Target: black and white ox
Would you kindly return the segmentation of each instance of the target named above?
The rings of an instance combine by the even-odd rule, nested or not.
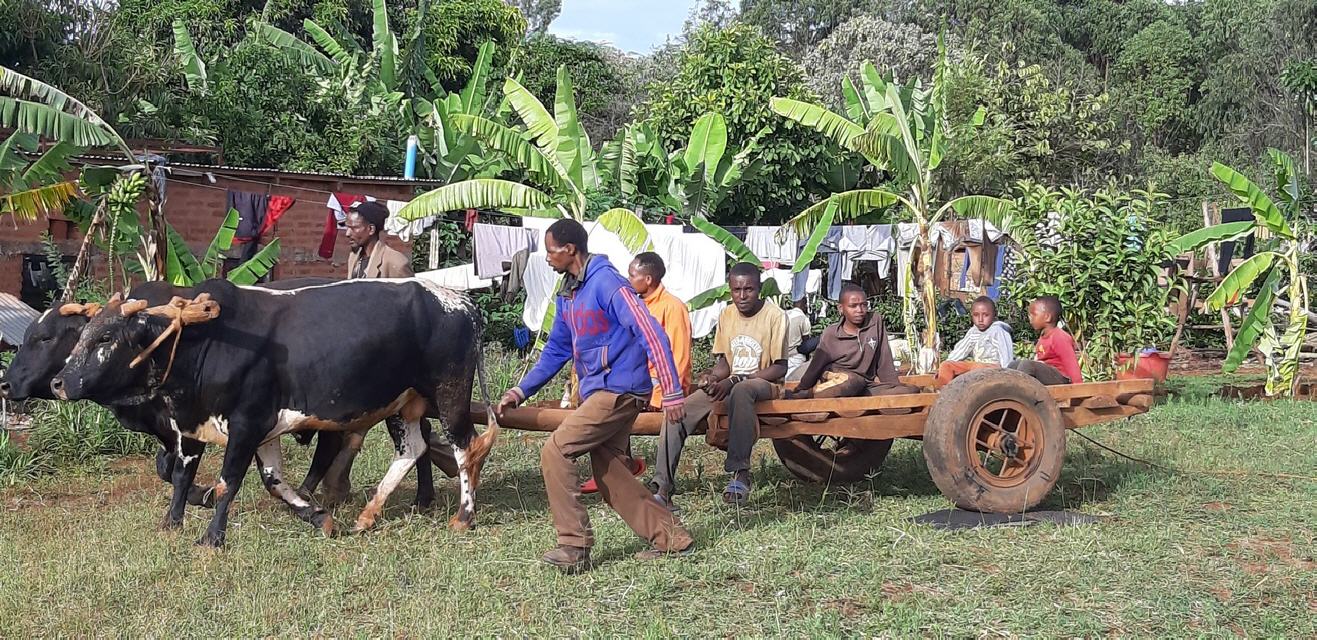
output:
[[[0,397],[16,401],[31,399],[57,400],[50,383],[70,358],[79,337],[91,318],[101,310],[101,304],[68,303],[46,311],[27,330],[23,340],[9,366],[0,377]],[[182,485],[174,488],[179,503],[167,513],[162,525],[167,529],[181,525],[183,502],[199,506],[213,506],[213,494],[208,486],[197,486],[192,480],[205,443],[189,442],[183,447],[194,462],[190,472],[177,465],[176,440],[163,399],[152,397],[117,398],[103,404],[127,430],[153,435],[163,443],[156,456],[156,472],[163,482]],[[343,447],[342,433],[328,432],[320,434],[311,465],[299,491],[308,496],[313,493]],[[165,282],[148,282],[133,288],[132,296],[154,305],[165,304],[176,294],[191,295],[190,290],[181,290]],[[331,283],[334,279],[309,277],[292,279],[261,285],[265,288],[284,290]],[[348,487],[346,476],[350,466],[325,479],[334,495],[346,494]],[[424,481],[417,497],[424,493]]]
[[[216,493],[215,515],[198,544],[222,546],[230,506],[253,459],[260,465],[267,491],[289,505],[298,516],[330,533],[334,525],[329,514],[303,500],[283,479],[280,435],[307,430],[341,431],[359,435],[390,415],[402,416],[388,425],[397,452],[375,494],[355,521],[356,531],[372,527],[388,497],[428,447],[420,423],[428,409],[438,416],[454,448],[460,472],[461,504],[450,524],[460,530],[474,525],[474,495],[481,468],[496,436],[494,427],[478,438],[468,413],[473,380],[479,362],[480,316],[465,295],[415,279],[345,281],[284,291],[239,287],[222,280],[210,280],[191,290],[178,290],[215,307],[212,319],[184,325],[181,320],[194,305],[149,308],[146,300],[113,303],[87,323],[66,365],[50,384],[58,398],[103,401],[150,396],[160,397],[167,408],[176,451],[184,467],[193,467],[188,442],[213,442],[227,446]],[[136,367],[133,362],[148,351],[150,355]]]

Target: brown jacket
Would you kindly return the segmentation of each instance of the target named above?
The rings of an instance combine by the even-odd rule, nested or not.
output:
[[[367,264],[363,278],[401,278],[412,277],[414,274],[410,266],[410,260],[402,253],[387,246],[381,239],[376,244]],[[360,259],[359,252],[354,251],[349,254],[348,261],[348,278],[354,277]]]
[[[798,385],[798,389],[808,389],[813,387],[826,371],[854,373],[870,381],[892,384],[900,382],[894,363],[883,322],[880,316],[871,313],[858,336],[849,335],[842,331],[842,322],[829,326],[822,332],[819,343]]]

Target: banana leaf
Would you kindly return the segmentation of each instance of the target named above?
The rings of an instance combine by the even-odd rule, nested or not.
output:
[[[693,217],[689,220],[694,227],[720,244],[729,255],[739,262],[747,262],[758,265],[762,263],[747,246],[730,232],[702,217]]]
[[[335,73],[339,66],[331,59],[319,51],[313,46],[299,39],[290,33],[264,22],[258,22],[251,33],[256,40],[272,46],[300,64],[304,66],[314,67],[320,74],[327,75]]]
[[[1289,294],[1291,305],[1289,322],[1284,333],[1279,340],[1283,355],[1275,368],[1274,374],[1269,377],[1266,387],[1267,395],[1292,395],[1297,381],[1301,352],[1305,341],[1308,319],[1306,285],[1306,278],[1301,277],[1292,279],[1289,289]]]
[[[186,82],[190,91],[204,93],[208,90],[207,74],[204,61],[197,52],[186,26],[181,19],[175,18],[172,25],[174,40],[174,52],[182,64]]]
[[[717,185],[716,174],[727,148],[727,126],[724,118],[718,113],[706,113],[695,121],[684,155],[687,166],[694,170],[698,165],[703,165],[704,172],[703,181],[710,186]]]
[[[443,186],[416,197],[405,206],[398,214],[402,219],[410,221],[454,211],[469,209],[543,209],[552,205],[553,198],[539,190],[514,182],[495,179],[474,179]]]
[[[1226,223],[1203,228],[1183,235],[1173,241],[1168,245],[1168,249],[1175,255],[1196,250],[1211,243],[1234,240],[1254,229],[1255,223],[1251,221]]]
[[[1246,260],[1229,273],[1205,301],[1205,306],[1212,310],[1218,310],[1229,304],[1234,303],[1242,297],[1257,278],[1268,270],[1279,255],[1274,252],[1261,252]]]
[[[1283,213],[1261,189],[1244,175],[1216,161],[1211,168],[1212,174],[1228,186],[1239,199],[1250,207],[1256,219],[1279,236],[1288,239],[1294,239],[1295,235],[1286,221]]]
[[[854,122],[863,123],[868,121],[872,115],[868,105],[858,91],[848,75],[842,77],[842,91],[846,109],[849,119]]]
[[[230,249],[234,240],[239,223],[240,215],[236,209],[230,208],[225,218],[209,246],[201,264],[201,270],[206,278],[214,277],[219,271],[222,260],[221,253]]]
[[[234,284],[243,285],[251,285],[255,284],[272,270],[277,263],[280,252],[280,240],[276,238],[260,250],[256,255],[228,273],[227,279]]]
[[[177,286],[190,286],[199,283],[205,279],[205,275],[195,257],[182,237],[171,225],[167,225],[166,229],[168,244],[166,259],[167,272],[164,278]]]
[[[352,55],[347,51],[324,29],[314,21],[308,18],[303,21],[303,27],[315,44],[325,51],[338,68],[350,67],[353,61]]]
[[[507,78],[504,84],[504,92],[507,102],[523,122],[533,143],[547,153],[554,153],[559,136],[558,125],[541,102],[523,86],[513,78]]]
[[[863,127],[821,106],[787,98],[773,97],[770,102],[772,110],[781,116],[818,131],[845,149],[853,149],[852,145],[855,139],[866,132]]]
[[[0,126],[11,127],[23,132],[39,134],[49,139],[71,142],[82,147],[113,145],[131,162],[135,161],[134,155],[113,127],[86,105],[51,85],[39,81],[0,65],[0,92],[9,96],[0,96]]]
[[[572,81],[565,65],[558,68],[554,108],[554,117],[558,130],[556,153],[560,162],[566,169],[573,182],[583,191],[587,192],[597,190],[599,185],[593,155],[593,151],[587,132],[580,122],[577,111]]]
[[[731,302],[729,285],[723,284],[707,290],[695,296],[687,304],[688,311],[697,311],[719,302]],[[783,294],[775,279],[769,278],[762,282],[760,298],[779,296]]]
[[[782,225],[791,226],[800,235],[810,234],[820,223],[829,206],[835,204],[834,222],[849,221],[877,210],[881,210],[899,202],[901,197],[891,192],[875,189],[866,189],[838,193],[809,207]]]
[[[1005,232],[1010,233],[1008,217],[1014,206],[1012,201],[989,196],[973,195],[956,198],[943,207],[950,208],[963,218],[968,219],[983,219]]]
[[[1300,200],[1300,188],[1298,180],[1299,174],[1292,157],[1283,152],[1273,148],[1267,150],[1273,164],[1277,191],[1280,195],[1281,200],[1292,207]]]
[[[522,134],[513,129],[482,117],[463,114],[450,115],[451,124],[458,130],[478,140],[489,148],[502,152],[528,173],[534,182],[555,192],[572,193],[576,188],[571,178],[556,156],[543,151],[523,138]]]
[[[1271,269],[1260,290],[1251,309],[1240,326],[1234,338],[1233,346],[1222,365],[1223,373],[1234,373],[1249,354],[1269,322],[1277,286],[1283,270],[1277,267]]]
[[[631,210],[623,208],[613,208],[601,215],[597,221],[601,226],[617,235],[630,253],[635,254],[650,250],[652,246],[648,230],[644,227],[644,222]]]
[[[378,59],[380,80],[387,89],[392,90],[397,87],[397,45],[395,37],[391,31],[389,26],[387,6],[385,0],[373,0],[372,4],[373,22],[372,42],[374,52]]]
[[[492,66],[492,59],[495,49],[495,44],[491,41],[486,41],[480,46],[476,61],[473,65],[471,75],[460,94],[465,113],[474,114],[480,113],[484,108],[484,103],[486,99],[486,86]]]
[[[793,268],[793,273],[798,273],[808,269],[815,256],[820,245],[823,241],[831,227],[838,208],[836,202],[829,198],[823,215],[809,237],[805,245],[800,252]]]

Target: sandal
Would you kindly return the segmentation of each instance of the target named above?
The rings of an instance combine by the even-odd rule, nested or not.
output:
[[[723,498],[725,503],[737,506],[742,506],[748,502],[750,493],[750,486],[738,478],[733,478],[726,487],[723,493]]]

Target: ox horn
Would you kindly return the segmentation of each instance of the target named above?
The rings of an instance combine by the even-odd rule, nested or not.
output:
[[[102,304],[93,302],[84,304],[80,303],[67,303],[60,306],[58,311],[61,316],[85,315],[89,318],[96,316],[102,309]]]
[[[119,308],[121,315],[126,316],[131,316],[147,308],[149,304],[146,300],[138,300],[134,299],[123,303]]]

